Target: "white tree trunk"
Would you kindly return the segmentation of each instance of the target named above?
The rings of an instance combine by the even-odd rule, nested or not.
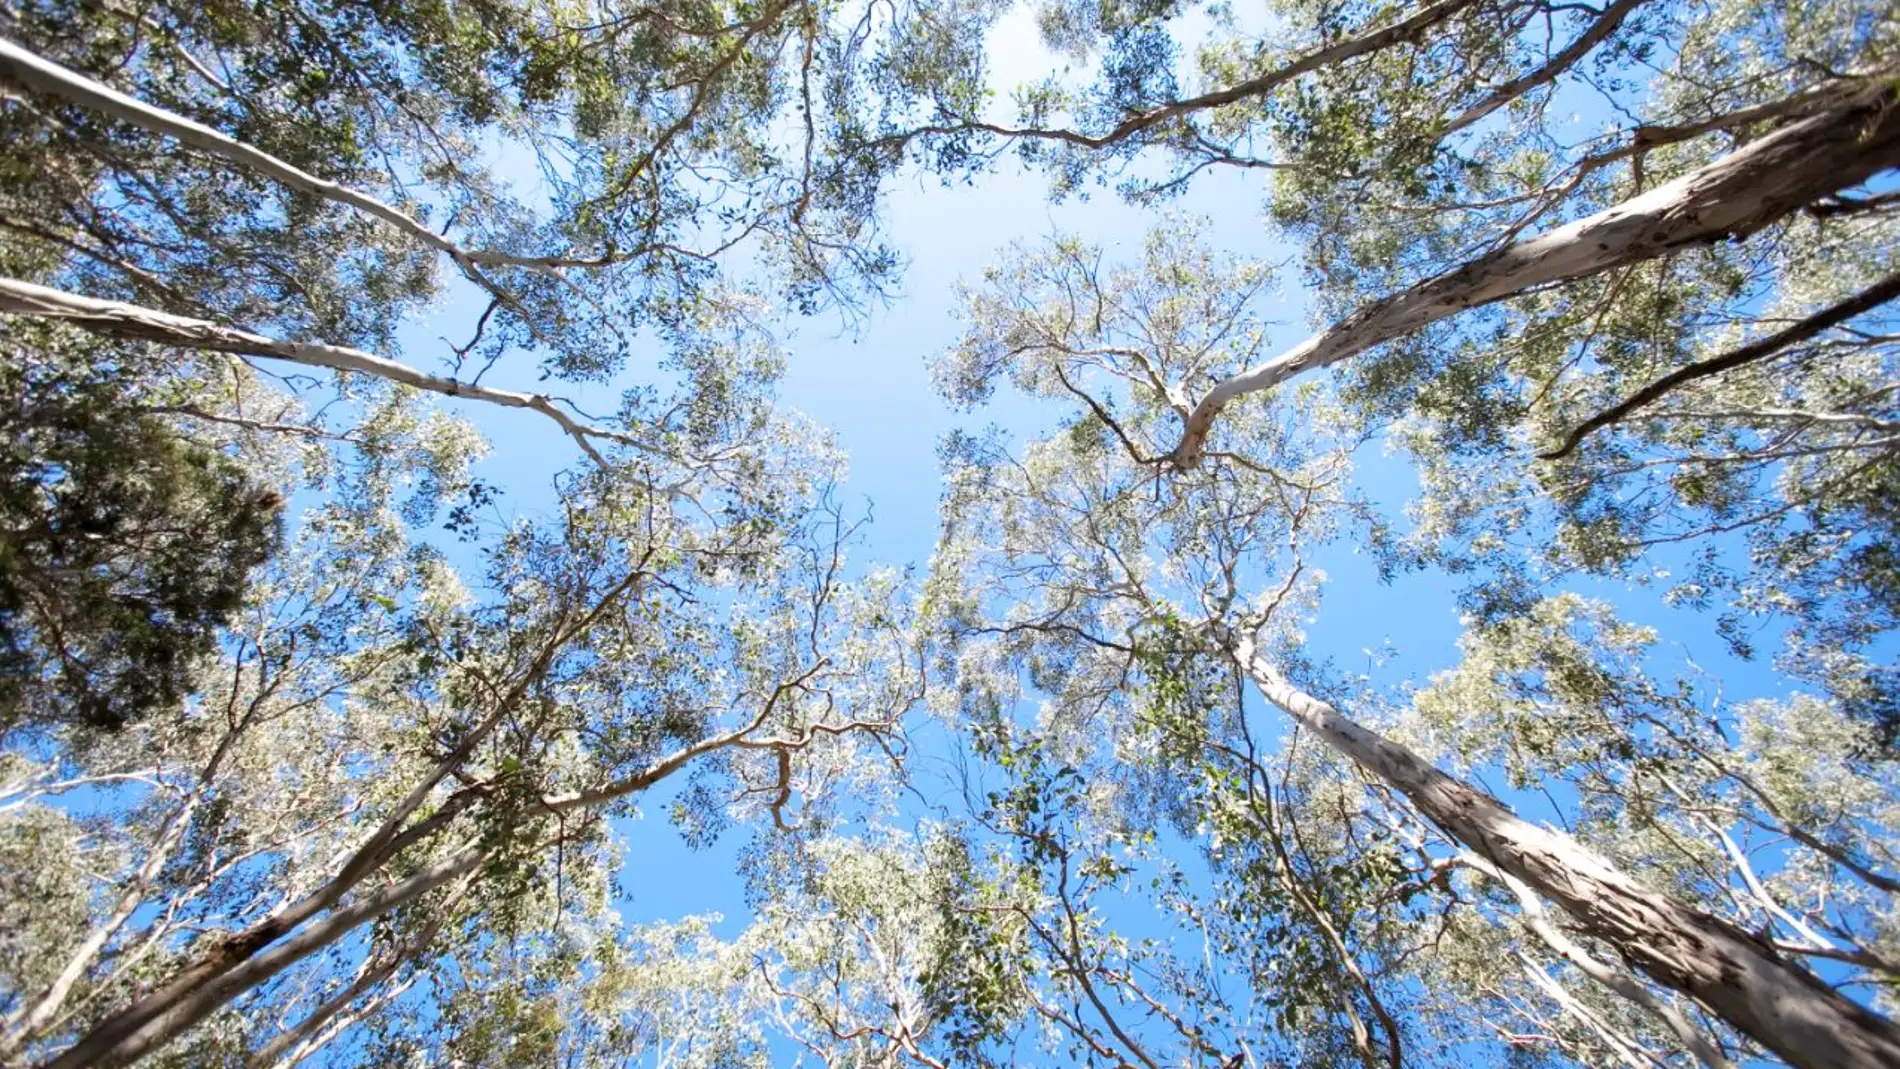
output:
[[[1467,852],[1459,858],[1462,863],[1504,884],[1519,899],[1522,924],[1549,947],[1594,981],[1644,1009],[1667,1026],[1686,1050],[1692,1053],[1706,1069],[1733,1069],[1732,1064],[1680,1011],[1658,999],[1638,980],[1625,971],[1598,959],[1560,930],[1551,920],[1540,899],[1521,881],[1481,858]]]
[[[474,265],[513,266],[551,273],[564,266],[597,266],[605,262],[522,256],[486,249],[464,249],[406,213],[366,193],[313,175],[290,163],[187,118],[143,102],[42,57],[0,37],[0,71],[28,87],[75,103],[253,170],[291,188],[342,204],[387,223],[411,238],[440,251],[465,268]]]
[[[223,940],[155,988],[100,1022],[43,1069],[77,1069],[97,1065],[127,1065],[159,1048],[227,1004],[379,916],[463,876],[471,874],[492,855],[487,849],[470,845],[400,881],[369,892],[357,889],[393,858],[452,823],[475,800],[474,792],[454,793],[430,815],[398,833],[386,822],[329,883],[279,912]],[[539,801],[539,809],[550,814],[595,807],[647,790],[707,753],[732,746],[801,749],[819,734],[840,734],[880,726],[870,722],[810,726],[800,738],[748,738],[767,721],[782,699],[830,664],[826,658],[796,678],[779,685],[754,718],[736,729],[681,747],[636,773],[594,790]],[[460,764],[499,719],[499,713],[485,721],[448,760]],[[397,812],[411,813],[422,799],[414,791]],[[440,767],[423,782],[432,786],[444,778]],[[635,572],[619,590],[630,588],[642,573]]]
[[[362,373],[434,393],[535,411],[553,420],[595,460],[605,464],[590,439],[602,439],[638,447],[641,443],[632,435],[583,423],[566,414],[547,396],[493,388],[436,375],[358,349],[318,342],[287,341],[208,321],[181,316],[122,302],[91,298],[10,278],[0,277],[0,313],[65,321],[94,333],[117,338],[151,341],[186,348],[289,361],[306,366]]]
[[[1824,196],[1852,187],[1900,163],[1900,94],[1885,86],[1831,101],[1822,111],[1793,123],[1691,173],[1602,212],[1480,257],[1365,307],[1290,350],[1218,383],[1193,407],[1171,459],[1180,469],[1197,464],[1215,419],[1227,405],[1245,394],[1265,390],[1303,373],[1323,368],[1469,309],[1491,304],[1540,286],[1587,277],[1615,267],[1652,259],[1685,247],[1751,234]]]
[[[1406,796],[1417,809],[1470,851],[1561,907],[1584,932],[1616,948],[1623,957],[1659,983],[1687,995],[1794,1066],[1806,1069],[1892,1069],[1900,1064],[1900,1027],[1833,991],[1802,968],[1730,924],[1641,886],[1572,838],[1522,820],[1495,799],[1442,772],[1411,751],[1355,723],[1328,704],[1298,689],[1260,655],[1250,636],[1238,636],[1227,651],[1256,684],[1264,697],[1353,763]]]

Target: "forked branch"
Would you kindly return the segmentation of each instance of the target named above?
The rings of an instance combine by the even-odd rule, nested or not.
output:
[[[1688,383],[1720,374],[1773,356],[1845,322],[1900,297],[1900,273],[1892,274],[1857,294],[1763,338],[1714,357],[1690,363],[1655,380],[1619,402],[1581,422],[1555,448],[1538,454],[1539,459],[1558,460],[1570,454],[1592,433],[1619,422]]]

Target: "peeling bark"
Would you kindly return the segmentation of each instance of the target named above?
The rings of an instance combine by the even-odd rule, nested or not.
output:
[[[1459,860],[1503,884],[1519,899],[1522,923],[1548,947],[1594,981],[1647,1011],[1663,1023],[1676,1037],[1684,1049],[1692,1053],[1706,1069],[1734,1069],[1719,1049],[1676,1008],[1658,999],[1637,980],[1625,971],[1598,959],[1561,931],[1550,919],[1540,900],[1524,883],[1474,855],[1466,854]]]

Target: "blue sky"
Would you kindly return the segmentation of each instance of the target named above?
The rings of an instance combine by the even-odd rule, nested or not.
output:
[[[955,289],[1001,259],[1011,242],[1033,243],[1060,231],[1102,246],[1109,261],[1137,256],[1156,212],[1130,207],[1104,187],[1089,198],[1050,203],[1046,180],[1005,161],[975,184],[946,185],[930,177],[913,177],[889,191],[886,232],[907,263],[893,299],[849,328],[835,315],[788,322],[780,335],[790,355],[779,397],[834,433],[850,464],[838,497],[848,510],[869,508],[874,516],[855,562],[924,566],[935,544],[941,479],[936,446],[947,431],[996,423],[1024,431],[1048,428],[1061,413],[1007,396],[973,416],[953,412],[930,386],[929,361],[958,338]],[[1373,560],[1342,540],[1314,561],[1330,576],[1323,609],[1307,629],[1309,656],[1346,674],[1369,673],[1377,686],[1419,682],[1457,660],[1457,581],[1437,573],[1402,575],[1389,585],[1379,580]],[[708,849],[690,850],[666,821],[670,791],[645,798],[642,817],[620,822],[626,851],[624,918],[632,923],[714,912],[726,915],[719,934],[734,935],[747,915],[735,862],[749,831],[737,828]],[[465,404],[459,408],[491,438],[496,450],[480,467],[481,478],[506,489],[502,511],[533,515],[552,503],[551,477],[579,459],[573,445],[532,414]],[[1722,677],[1729,698],[1779,692],[1786,686],[1763,664],[1741,665],[1727,656],[1709,621],[1664,609],[1653,593],[1618,584],[1584,583],[1571,586],[1612,601],[1632,620],[1658,625],[1666,637],[1661,659],[1677,664],[1685,656]],[[1218,171],[1205,174],[1170,209],[1207,218],[1225,250],[1276,263],[1292,261],[1292,250],[1275,244],[1260,216],[1266,186],[1254,172]],[[1051,61],[1019,12],[995,31],[997,89],[1042,76]],[[481,306],[463,296],[412,324],[403,339],[408,360],[426,365],[445,349],[436,338],[464,339]],[[1417,484],[1405,459],[1381,454],[1376,443],[1359,456],[1358,484],[1396,518]],[[1297,269],[1280,271],[1281,289],[1267,296],[1263,314],[1278,324],[1277,347],[1291,346],[1315,327]],[[1505,795],[1533,819],[1553,819],[1545,798]],[[503,364],[489,380],[497,385],[531,389],[520,368]],[[943,744],[944,732],[932,725],[918,742],[921,759]],[[654,371],[654,362],[628,371],[633,380]]]

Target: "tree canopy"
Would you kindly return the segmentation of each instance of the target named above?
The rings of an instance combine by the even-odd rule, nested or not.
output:
[[[0,1065],[862,1066],[1741,1065],[1900,1065],[1900,142],[1900,17],[1869,0],[1452,0],[1322,4],[739,0],[21,4],[0,11]],[[838,434],[781,398],[819,335],[897,321],[954,426],[913,481],[940,489],[934,539],[878,554]],[[1027,176],[1057,205],[1114,197],[1144,224],[1124,241],[1024,216],[954,294],[955,324],[933,327],[905,270],[951,251],[902,239],[957,186],[994,191]],[[632,904],[657,891],[742,899],[737,913],[641,916]],[[1377,647],[1405,613],[1439,637],[1424,661]],[[1257,235],[1202,219],[1241,189]],[[1327,574],[1355,557],[1379,582],[1342,596]],[[531,484],[511,462],[559,450],[553,479]],[[1406,603],[1429,584],[1456,613]]]

